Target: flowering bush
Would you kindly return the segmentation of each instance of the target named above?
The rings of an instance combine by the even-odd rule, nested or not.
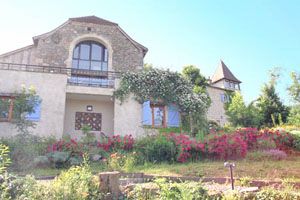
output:
[[[234,133],[232,134],[225,134],[218,136],[217,135],[207,141],[208,156],[214,158],[227,160],[228,159],[236,159],[243,158],[246,156],[247,150],[247,144],[240,135],[241,134]]]
[[[126,135],[123,137],[122,137],[119,135],[113,135],[112,137],[108,137],[102,141],[101,141],[97,143],[97,147],[101,148],[106,151],[113,151],[122,150],[129,151],[133,149],[134,142],[135,142],[133,137],[131,136],[133,135]]]
[[[78,154],[82,155],[82,153],[83,145],[78,143],[76,140],[72,139],[69,140],[69,141],[61,139],[61,140],[58,141],[48,146],[47,151],[48,153],[53,152],[59,151],[62,152],[69,152],[73,154]]]
[[[171,134],[167,135],[168,139],[173,141],[175,144],[177,148],[177,161],[183,163],[189,160],[189,159],[193,160],[197,160],[201,159],[202,156],[204,156],[205,149],[205,145],[203,143],[199,142],[198,143],[195,139],[191,139],[188,135],[180,134],[178,135],[174,133],[169,133]]]

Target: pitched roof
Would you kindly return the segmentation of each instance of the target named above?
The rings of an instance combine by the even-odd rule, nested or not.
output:
[[[77,18],[69,18],[70,21],[74,21],[78,22],[87,23],[99,24],[104,25],[118,25],[118,24],[101,18],[97,17],[93,15],[94,16],[75,17]]]
[[[216,71],[212,77],[212,83],[214,83],[220,80],[224,79],[229,80],[235,82],[241,83],[241,81],[237,79],[229,69],[224,63],[221,59],[220,64]]]

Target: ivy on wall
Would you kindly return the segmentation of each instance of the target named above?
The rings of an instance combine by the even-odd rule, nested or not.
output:
[[[143,70],[135,72],[126,72],[122,75],[120,85],[118,89],[114,92],[114,96],[122,102],[127,98],[128,98],[129,94],[133,94],[136,100],[140,103],[150,100],[153,102],[158,102],[167,105],[171,103],[175,103],[179,108],[181,113],[187,115],[195,114],[204,116],[210,104],[210,99],[206,93],[195,93],[193,90],[194,86],[188,79],[184,78],[181,74],[176,72],[172,72],[168,70],[162,70],[154,68],[148,68]]]

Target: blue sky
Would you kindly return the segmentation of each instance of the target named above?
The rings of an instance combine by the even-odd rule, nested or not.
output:
[[[290,103],[286,90],[290,83],[288,74],[292,71],[300,71],[300,1],[294,0],[283,1],[275,0],[250,0],[246,1],[234,0],[196,1],[146,0],[96,0],[92,1],[66,0],[37,1],[33,0],[1,0],[0,23],[1,28],[0,37],[0,54],[32,43],[32,37],[52,30],[64,22],[70,17],[93,15],[116,22],[134,39],[150,49],[145,58],[145,62],[151,63],[155,66],[180,71],[184,65],[191,64],[198,66],[204,75],[211,76],[217,67],[221,58],[241,82],[242,93],[248,103],[258,96],[263,83],[268,81],[268,70],[274,67],[282,67],[282,77],[278,85],[278,90],[281,98],[286,104]]]

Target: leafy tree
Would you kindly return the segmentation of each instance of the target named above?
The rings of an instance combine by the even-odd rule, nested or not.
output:
[[[229,122],[234,126],[252,127],[256,127],[258,126],[260,121],[260,117],[257,113],[257,108],[252,104],[251,104],[247,106],[244,101],[242,94],[238,92],[234,92],[232,96],[231,101],[225,106],[226,114],[228,117]]]
[[[288,88],[288,90],[294,101],[297,101],[295,102],[300,103],[300,74],[295,73],[297,72],[292,72],[290,76],[291,76],[292,81],[292,85]]]
[[[292,107],[289,114],[288,119],[288,123],[293,125],[300,126],[300,105],[294,105],[296,106],[292,106]]]
[[[281,101],[278,95],[275,90],[275,88],[276,82],[274,82],[271,77],[271,79],[270,83],[264,85],[262,89],[261,94],[258,99],[257,102],[257,106],[262,117],[261,125],[268,126],[272,126],[273,123],[278,124],[279,124],[281,119],[284,123],[285,122],[287,121],[287,117],[289,113],[288,107],[285,106]],[[274,119],[274,123],[272,119],[272,117]]]
[[[13,101],[13,120],[11,121],[16,127],[19,132],[24,134],[29,133],[29,128],[32,127],[34,128],[36,124],[33,122],[27,119],[26,115],[34,113],[35,110],[34,110],[37,105],[41,102],[40,98],[37,95],[35,89],[32,85],[29,89],[26,89],[23,85],[21,91],[19,91],[15,92],[15,97]],[[8,102],[1,99],[0,100],[0,108],[5,104]]]
[[[200,69],[193,65],[188,65],[183,67],[182,73],[183,77],[192,83],[194,93],[201,94],[206,94],[206,87],[208,83],[207,79],[200,73]],[[195,113],[191,113],[188,115],[182,116],[182,120],[185,125],[187,128],[186,124],[190,124],[189,125],[188,129],[191,131],[192,135],[196,135],[199,131],[202,132],[206,132],[208,127],[208,123],[206,117],[206,115]]]
[[[203,93],[206,92],[206,87],[208,84],[208,82],[206,78],[201,74],[200,73],[200,69],[193,65],[187,65],[186,67],[185,65],[182,71],[183,76],[190,81],[194,86],[194,91],[199,93]]]

